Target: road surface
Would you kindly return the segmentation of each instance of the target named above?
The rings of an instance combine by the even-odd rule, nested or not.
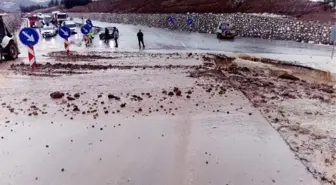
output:
[[[151,52],[182,52],[186,51],[201,52],[222,52],[236,54],[248,54],[256,56],[294,62],[329,71],[336,73],[336,58],[331,59],[332,46],[301,43],[290,41],[283,41],[269,40],[254,38],[242,38],[238,37],[233,41],[218,40],[215,35],[198,33],[181,32],[140,26],[106,23],[98,21],[92,21],[94,25],[101,28],[115,26],[120,30],[119,49],[114,48],[114,42],[111,40],[109,44],[105,44],[96,34],[91,47],[87,48],[83,45],[79,45],[82,38],[79,27],[77,33],[70,38],[71,46],[69,47],[73,50],[86,52],[91,51],[139,51],[136,35],[139,29],[143,31],[145,38],[146,51]],[[52,51],[58,51],[65,48],[62,38],[57,36],[49,39],[41,39],[40,44],[35,47],[37,56],[42,55],[45,50]],[[21,57],[26,57],[26,47],[20,44],[20,49],[22,53]],[[81,19],[74,19],[74,22],[81,23]]]
[[[121,33],[119,50],[103,44],[96,38],[91,49],[75,44],[71,46],[72,50],[82,54],[94,49],[94,55],[107,56],[107,58],[90,60],[90,57],[67,60],[61,57],[46,57],[49,52],[63,50],[61,38],[42,39],[36,49],[38,63],[88,64],[119,65],[121,69],[99,70],[87,70],[80,74],[70,73],[53,76],[49,72],[42,75],[28,75],[19,71],[8,70],[8,65],[2,64],[1,69],[0,160],[0,185],[48,185],[71,184],[91,185],[124,184],[148,185],[152,184],[181,185],[191,184],[195,185],[214,184],[243,185],[289,185],[316,185],[320,184],[297,158],[280,136],[243,94],[227,84],[222,84],[206,78],[191,78],[187,76],[191,70],[202,64],[198,56],[189,58],[184,53],[182,59],[170,54],[159,57],[153,57],[150,51],[202,50],[213,51],[272,53],[284,54],[288,53],[313,54],[326,57],[330,47],[290,43],[290,49],[285,46],[290,42],[278,42],[250,39],[237,39],[233,42],[217,41],[213,36],[194,33],[181,33],[142,27],[149,52],[125,52],[138,50],[135,35],[138,27],[133,26],[117,25]],[[204,89],[202,85],[213,84],[227,87],[225,95]],[[69,94],[58,100],[50,99],[50,92],[60,91]],[[163,91],[173,91],[176,86],[182,91],[182,96],[166,96]],[[73,35],[69,42],[76,43],[80,35]],[[110,93],[120,97],[120,100],[107,98]],[[68,96],[75,97],[74,93],[80,93],[79,97],[69,101]],[[122,66],[139,66],[136,68],[122,68]],[[24,57],[15,62],[26,61]],[[25,47],[20,46],[21,52],[25,51]],[[116,52],[104,52],[108,49]],[[127,58],[123,55],[134,55]],[[169,68],[170,64],[177,68]],[[80,111],[75,110],[76,106]]]

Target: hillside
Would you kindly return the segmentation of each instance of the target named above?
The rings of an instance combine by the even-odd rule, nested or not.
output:
[[[49,2],[42,0],[43,1],[26,0],[1,0],[0,2],[0,6],[2,10],[7,11],[14,11],[19,9],[20,5],[27,6],[37,5],[38,4],[45,5]]]
[[[69,10],[75,12],[102,12],[125,13],[182,13],[191,12],[206,13],[210,12],[215,13],[239,12],[252,13],[262,13],[266,12],[268,13],[283,14],[311,20],[314,20],[316,16],[310,16],[310,15],[322,13],[326,16],[321,17],[326,21],[331,21],[335,12],[326,9],[322,4],[305,0],[229,0],[225,1],[221,0],[152,0],[130,0],[126,1],[122,0],[99,0],[91,3],[85,6],[75,7]]]

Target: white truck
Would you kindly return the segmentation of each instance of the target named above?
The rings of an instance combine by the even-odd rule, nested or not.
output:
[[[54,19],[56,19],[59,26],[60,25],[65,21],[68,19],[68,15],[66,13],[62,13],[58,11],[56,11],[52,12]]]
[[[5,25],[3,20],[3,16],[5,16],[5,14],[0,14],[0,59],[1,61],[4,56],[5,60],[13,60],[17,58],[18,58],[19,52],[19,51],[16,40],[13,35],[9,32]]]

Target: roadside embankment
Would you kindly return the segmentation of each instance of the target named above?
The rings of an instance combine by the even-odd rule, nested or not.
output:
[[[229,14],[198,14],[194,13],[190,14],[121,14],[99,13],[70,13],[70,16],[88,18],[95,20],[114,23],[141,25],[152,27],[165,28],[186,31],[191,31],[205,33],[215,33],[219,22],[221,21],[233,23],[239,36],[244,37],[251,37],[267,39],[286,40],[309,43],[319,43],[326,44],[330,43],[331,25],[314,21],[303,21],[281,16],[270,16],[251,14],[243,14],[239,13]],[[193,24],[188,26],[187,21],[189,17],[193,19]],[[174,18],[174,22],[170,22],[167,20],[168,16],[172,16]]]

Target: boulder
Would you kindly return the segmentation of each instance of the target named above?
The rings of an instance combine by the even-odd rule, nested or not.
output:
[[[53,99],[60,99],[64,97],[64,93],[57,91],[52,93],[51,92],[50,97]]]

